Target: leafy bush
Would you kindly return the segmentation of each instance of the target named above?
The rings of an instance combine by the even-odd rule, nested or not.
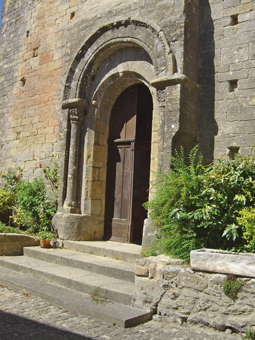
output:
[[[20,168],[19,168],[15,170],[11,169],[8,169],[7,173],[1,173],[0,176],[1,180],[0,185],[0,219],[1,221],[6,223],[10,222],[10,216],[11,218],[15,209],[16,197],[16,189],[19,181],[22,176],[22,172]]]
[[[12,227],[8,226],[4,225],[6,224],[0,223],[0,233],[15,233],[19,234],[22,232],[17,228]]]
[[[4,191],[4,190],[0,188],[0,214],[7,212],[12,209],[13,203],[14,205],[15,200],[14,196],[12,192]]]
[[[243,246],[248,250],[246,251],[254,252],[255,250],[255,208],[251,207],[246,207],[239,212],[240,216],[237,217],[238,225],[242,228],[243,232],[243,237],[246,241],[248,243]]]
[[[22,175],[22,170],[19,168],[15,170],[11,169],[8,169],[7,173],[1,173],[0,178],[1,176],[0,203],[0,213],[7,209],[12,209],[12,220],[15,225],[34,233],[42,230],[46,231],[50,231],[51,227],[51,221],[57,210],[57,195],[59,176],[58,172],[59,168],[58,164],[54,161],[52,161],[50,166],[42,167],[40,163],[39,168],[42,168],[42,173],[45,177],[46,181],[41,178],[35,178],[32,183],[21,179]],[[9,220],[9,210],[7,216]]]
[[[165,169],[158,177],[158,181],[154,186],[155,192],[153,198],[146,205],[155,224],[160,230],[159,236],[156,242],[157,248],[170,255],[189,261],[190,251],[199,248],[217,248],[236,251],[251,251],[254,244],[254,231],[238,214],[245,208],[253,206],[255,197],[255,161],[253,157],[239,156],[234,160],[223,159],[206,167],[202,166],[202,159],[197,159],[197,147],[191,151],[189,157],[189,165],[185,165],[183,148],[171,158],[172,169]]]
[[[37,232],[41,230],[45,230],[50,231],[51,227],[51,221],[57,209],[56,202],[55,200],[48,197],[45,189],[45,185],[42,179],[35,178],[32,183],[27,181],[20,181],[20,182],[17,188],[17,203],[20,210],[22,214],[21,218],[22,226],[28,229],[32,232]]]
[[[15,196],[17,186],[22,176],[22,172],[21,168],[18,167],[17,169],[9,169],[8,168],[7,173],[1,173],[2,183],[3,189],[8,192],[12,192],[14,195]]]

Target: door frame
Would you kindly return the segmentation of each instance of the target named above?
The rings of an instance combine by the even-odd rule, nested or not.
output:
[[[137,139],[136,132],[137,134],[137,120],[138,114],[137,110],[138,106],[138,84],[135,84],[126,88],[116,99],[112,108],[109,123],[109,131],[107,169],[106,186],[106,202],[105,225],[105,238],[117,241],[133,243],[133,219],[134,197],[134,186],[135,164],[135,145],[150,144],[149,153],[151,153],[151,142],[152,130],[150,127],[150,135],[149,140],[143,139]],[[134,111],[134,116],[130,115],[132,120],[135,115],[135,122],[133,134],[134,134],[134,138],[119,138],[111,140],[112,129],[116,128],[110,124],[114,124],[110,120],[116,118],[112,116],[118,114],[114,111],[119,99],[124,95],[132,91],[136,85],[135,95],[132,97],[135,102],[135,109],[131,107]],[[129,185],[128,192],[128,200],[127,219],[121,219],[123,207],[122,204],[123,200],[122,196],[125,189],[123,186],[124,177],[125,153],[118,153],[123,158],[122,169],[120,170],[122,175],[120,188],[116,187],[120,184],[116,182],[118,178],[117,173],[117,162],[113,155],[117,150],[111,145],[116,145],[118,150],[127,148],[130,149],[130,160],[129,158],[130,169],[128,185]],[[119,214],[121,218],[114,218],[115,210],[115,203],[117,199],[121,200],[121,204]],[[150,94],[150,99],[152,105],[153,99],[148,88],[144,85]],[[151,110],[151,115],[153,111],[153,104]],[[122,224],[124,227],[121,232],[121,228]],[[126,111],[121,109],[121,113]],[[142,214],[142,204],[140,213]],[[142,243],[142,234],[140,240]],[[149,167],[147,171],[151,171]],[[151,124],[152,122],[152,116],[151,119]]]

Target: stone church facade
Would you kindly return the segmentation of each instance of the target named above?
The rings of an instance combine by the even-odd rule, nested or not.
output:
[[[255,122],[254,118],[255,96],[255,2],[249,0],[73,0],[4,0],[2,15],[0,58],[0,107],[1,127],[0,134],[1,170],[18,167],[23,168],[25,178],[35,178],[39,173],[39,164],[48,165],[54,157],[61,166],[61,187],[59,193],[59,210],[52,221],[61,238],[79,240],[99,240],[104,237],[119,241],[140,243],[149,237],[151,226],[142,205],[148,198],[149,185],[161,165],[169,165],[166,156],[170,156],[181,144],[187,151],[197,144],[206,164],[223,156],[234,157],[234,153],[250,154],[255,144]]]

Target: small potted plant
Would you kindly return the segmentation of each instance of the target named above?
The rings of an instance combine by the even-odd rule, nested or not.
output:
[[[39,240],[40,242],[40,247],[43,248],[51,248],[51,246],[50,242],[54,240],[55,238],[55,237],[54,233],[50,232],[46,230],[41,230],[40,233],[39,231],[35,237],[35,240]]]

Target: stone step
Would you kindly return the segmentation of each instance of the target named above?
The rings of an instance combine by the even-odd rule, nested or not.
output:
[[[5,285],[23,291],[23,292],[32,294],[49,302],[99,320],[110,324],[115,324],[121,327],[131,327],[150,320],[151,314],[142,310],[134,308],[114,302],[94,297],[85,293],[50,283],[31,276],[26,275],[20,272],[16,272],[6,268],[2,267],[0,269],[0,284]]]
[[[135,263],[137,259],[141,258],[141,253],[142,247],[138,245],[134,244],[127,243],[123,243],[111,241],[64,241],[64,247],[67,249],[81,252],[114,259],[131,262]]]
[[[118,260],[106,257],[103,257],[86,253],[64,249],[57,248],[43,249],[39,247],[25,247],[23,250],[25,256],[31,257],[37,259],[63,265],[69,267],[86,270],[95,273],[112,277],[126,281],[135,282],[134,264],[126,261]]]
[[[105,298],[113,301],[127,305],[129,304],[134,294],[135,287],[134,283],[84,270],[70,267],[66,267],[62,265],[44,261],[26,256],[4,256],[0,258],[0,265],[11,270],[23,273],[32,277],[75,290],[93,295],[100,295],[101,298]]]

